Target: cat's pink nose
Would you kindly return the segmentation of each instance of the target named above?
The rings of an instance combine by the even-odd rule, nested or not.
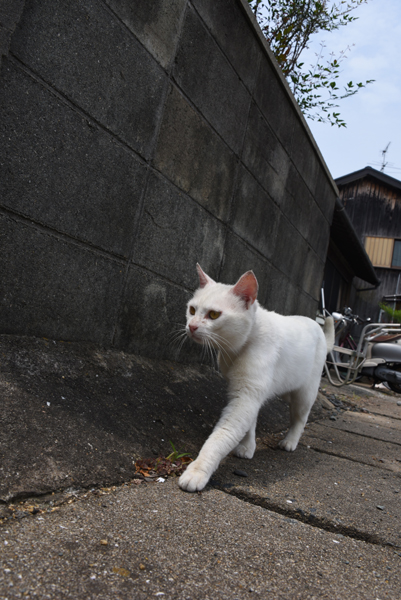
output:
[[[190,323],[189,328],[192,334],[193,333],[198,329],[198,326],[196,325],[191,324]]]

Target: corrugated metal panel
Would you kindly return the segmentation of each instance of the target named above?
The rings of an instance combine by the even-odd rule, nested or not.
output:
[[[365,242],[365,249],[373,265],[377,267],[391,267],[394,247],[394,239],[381,237],[366,237]]]

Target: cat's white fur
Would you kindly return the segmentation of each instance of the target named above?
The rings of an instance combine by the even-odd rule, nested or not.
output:
[[[203,446],[196,460],[189,465],[179,480],[180,488],[192,492],[202,490],[222,459],[230,452],[241,458],[252,458],[256,447],[255,431],[258,412],[264,401],[278,396],[290,403],[290,427],[286,436],[279,444],[283,450],[294,451],[303,432],[309,413],[317,395],[321,376],[327,353],[332,348],[334,341],[334,328],[332,318],[327,319],[324,330],[313,320],[302,316],[285,316],[263,309],[257,301],[258,283],[252,271],[245,273],[234,286],[215,282],[197,265],[200,286],[188,304],[187,311],[187,332],[190,338],[203,345],[210,345],[217,349],[220,370],[228,382],[229,401],[212,433]]]

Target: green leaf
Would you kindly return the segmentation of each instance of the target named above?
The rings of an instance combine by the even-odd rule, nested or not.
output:
[[[315,63],[308,68],[300,58],[311,37],[321,32],[331,32],[352,22],[357,18],[352,12],[368,0],[334,0],[330,3],[325,0],[262,0],[248,0],[251,8],[259,21],[262,30],[305,116],[313,120],[330,123],[339,127],[346,126],[338,113],[329,113],[332,107],[338,108],[337,102],[353,95],[374,80],[369,80],[365,83],[341,83],[341,68],[348,48],[337,56],[329,55],[329,60],[324,58],[325,43],[321,43],[321,51]],[[337,81],[345,88],[345,94],[339,97],[336,93],[338,90]],[[259,10],[263,6],[263,11]]]

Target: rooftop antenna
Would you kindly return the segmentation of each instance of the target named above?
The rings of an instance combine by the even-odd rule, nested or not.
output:
[[[384,172],[385,167],[388,165],[388,162],[386,162],[386,155],[391,142],[389,142],[384,150],[382,150],[382,162],[380,171],[383,172]]]

